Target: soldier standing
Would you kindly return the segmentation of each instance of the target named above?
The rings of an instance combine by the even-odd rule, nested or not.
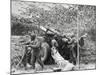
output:
[[[36,61],[39,63],[43,70],[44,65],[41,59],[41,55],[40,51],[41,47],[41,43],[37,37],[35,37],[37,36],[33,34],[32,33],[31,38],[33,41],[31,41],[30,47],[32,48],[31,55],[31,60],[32,68],[35,69],[35,65]]]

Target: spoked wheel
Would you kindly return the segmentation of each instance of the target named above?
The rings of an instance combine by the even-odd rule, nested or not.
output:
[[[44,42],[43,42],[41,46],[41,57],[42,55],[41,59],[44,63],[47,59],[49,55],[50,51],[48,43]]]

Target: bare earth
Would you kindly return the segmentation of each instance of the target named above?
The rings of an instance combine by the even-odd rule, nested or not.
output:
[[[54,72],[54,70],[60,69],[55,65],[45,65],[44,69],[42,71],[38,69],[39,70],[28,69],[26,70],[22,68],[23,69],[16,70],[13,72],[11,73],[14,74],[26,74],[37,73],[41,73],[45,72],[43,73],[48,72]],[[91,70],[96,68],[96,65],[92,63],[86,65],[85,64],[81,64],[80,67],[80,68],[75,67],[73,71],[78,70]]]

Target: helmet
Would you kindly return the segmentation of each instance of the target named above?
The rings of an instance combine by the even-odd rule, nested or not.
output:
[[[32,33],[31,34],[31,40],[34,40],[36,37],[36,35]]]

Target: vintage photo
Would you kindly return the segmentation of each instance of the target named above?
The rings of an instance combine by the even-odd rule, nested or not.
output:
[[[10,62],[11,70],[10,74],[28,74],[33,73],[55,72],[59,72],[73,71],[84,70],[95,69],[96,67],[96,6],[88,5],[79,5],[75,4],[59,3],[42,2],[28,1],[22,1],[12,0],[11,3],[11,52],[11,64]]]

